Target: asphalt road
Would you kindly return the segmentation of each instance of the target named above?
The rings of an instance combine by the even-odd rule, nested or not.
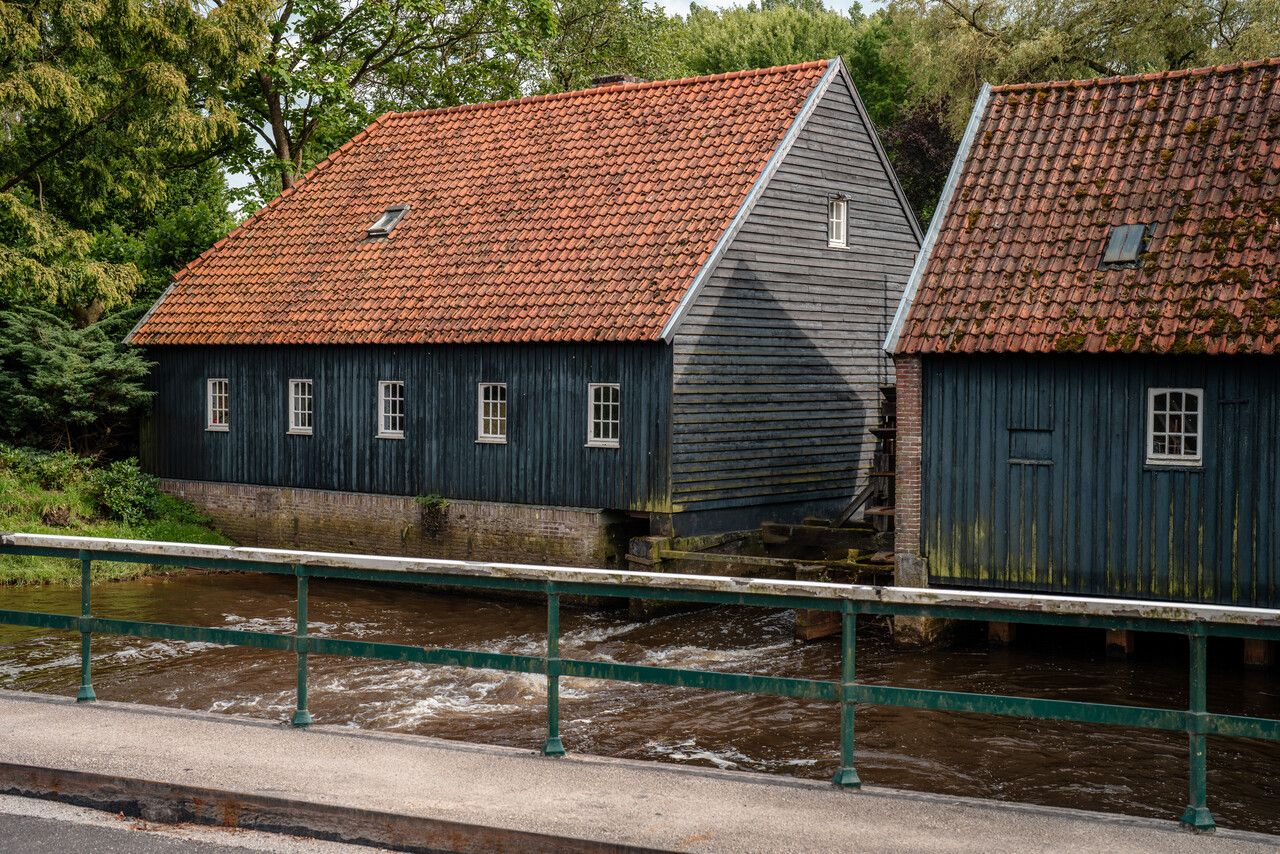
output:
[[[285,854],[370,854],[374,849],[257,832],[188,825],[159,825],[102,812],[47,801],[0,795],[0,854],[64,854],[75,851],[103,854],[250,854],[257,851]]]

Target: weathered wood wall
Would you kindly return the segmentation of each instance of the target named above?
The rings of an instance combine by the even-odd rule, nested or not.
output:
[[[1178,356],[1000,356],[936,356],[924,360],[922,543],[932,580],[938,583],[1280,607],[1280,407],[1280,373],[1274,359]],[[1193,468],[1146,465],[1147,393],[1150,387],[1204,388],[1203,465]]]
[[[142,441],[145,467],[162,477],[406,495],[437,494],[459,499],[615,509],[666,510],[670,349],[664,345],[504,345],[433,347],[197,347],[149,348],[148,357],[158,362],[150,381],[158,395]],[[621,448],[586,448],[588,382],[620,382],[622,394]],[[507,382],[509,403],[508,444],[476,444],[477,383]],[[407,432],[403,440],[377,438],[377,381],[405,381]],[[311,378],[315,384],[315,428],[313,436],[287,435],[287,385],[289,378]],[[231,430],[225,433],[206,431],[205,380],[223,376],[231,380]]]
[[[846,85],[836,78],[686,316],[674,339],[672,502],[687,513],[697,513],[724,529],[752,526],[786,502],[815,511],[831,510],[850,498],[870,452],[869,421],[878,411],[878,386],[893,375],[879,348],[918,249],[917,236]],[[832,193],[848,196],[848,248],[827,246],[827,203]]]

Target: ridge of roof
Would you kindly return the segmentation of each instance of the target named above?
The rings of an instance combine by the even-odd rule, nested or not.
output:
[[[484,110],[519,105],[556,101],[620,91],[640,91],[658,88],[682,86],[828,67],[837,58],[830,58],[765,68],[741,70],[708,75],[638,82],[628,82],[494,101],[490,101],[435,108],[386,113],[382,118],[403,119]]]
[[[1230,73],[1268,66],[1280,65],[1280,55],[1258,60],[1250,60],[1211,66],[1091,78],[1003,84],[992,86],[992,93],[1062,88],[1093,88],[1112,85],[1119,85],[1137,82],[1151,82]]]

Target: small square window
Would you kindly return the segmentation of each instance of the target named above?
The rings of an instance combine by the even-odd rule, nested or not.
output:
[[[207,380],[207,417],[206,430],[217,432],[227,432],[229,428],[229,380],[225,378],[212,378]]]
[[[1146,250],[1150,238],[1151,226],[1144,224],[1129,224],[1114,227],[1111,229],[1100,266],[1105,269],[1134,268],[1140,266],[1141,256]]]
[[[620,444],[620,388],[619,384],[594,383],[589,385],[588,439],[587,446],[617,448]]]
[[[1201,461],[1203,417],[1203,391],[1199,389],[1154,388],[1149,390],[1148,403],[1148,428],[1147,463],[1166,465],[1198,465]]]
[[[505,383],[484,383],[479,385],[478,394],[478,421],[477,442],[484,443],[505,444],[507,440],[507,387]]]
[[[313,431],[314,401],[313,388],[313,381],[309,379],[290,379],[289,384],[289,426],[288,433],[298,435],[311,435]]]
[[[829,247],[843,248],[847,246],[847,200],[843,198],[830,198],[828,204],[828,243]]]
[[[387,208],[384,212],[367,230],[367,238],[378,238],[388,236],[394,227],[402,220],[409,210],[409,205],[394,205]]]
[[[379,423],[378,437],[400,439],[404,438],[405,424],[405,402],[404,383],[400,381],[379,381],[378,386],[379,410]]]

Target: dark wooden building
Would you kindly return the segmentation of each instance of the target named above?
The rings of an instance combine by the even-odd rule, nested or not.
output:
[[[170,482],[237,484],[618,511],[658,532],[701,533],[832,510],[852,495],[869,451],[865,430],[888,370],[880,345],[920,244],[917,227],[843,65],[833,61],[683,80],[619,84],[507,102],[384,116],[186,269],[130,336],[155,362],[156,403],[145,434],[144,465]]]
[[[906,575],[928,583],[1280,607],[1280,164],[1280,59],[1242,65],[1118,78],[998,87],[982,93],[887,344],[897,359],[899,432],[898,557]]]

